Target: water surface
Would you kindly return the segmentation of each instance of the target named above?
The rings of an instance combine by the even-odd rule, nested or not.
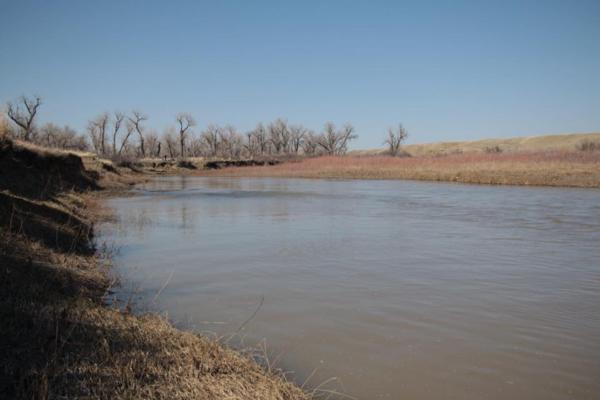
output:
[[[119,221],[104,227],[100,238],[121,246],[117,261],[118,271],[149,301],[167,283],[157,300],[158,306],[174,320],[202,332],[234,333],[264,299],[264,304],[242,331],[248,344],[265,339],[274,357],[282,353],[280,366],[295,371],[295,379],[301,383],[317,368],[307,386],[314,386],[331,377],[339,377],[337,385],[356,398],[425,399],[600,399],[600,190],[479,186],[397,181],[351,181],[167,177],[138,186],[134,196],[110,200]]]

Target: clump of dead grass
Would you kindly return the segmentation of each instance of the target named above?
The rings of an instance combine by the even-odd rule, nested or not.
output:
[[[3,233],[0,251],[2,270],[0,312],[2,319],[0,356],[2,360],[0,387],[0,398],[102,398],[215,399],[302,399],[307,398],[298,388],[276,376],[268,374],[255,363],[222,346],[218,342],[175,329],[163,318],[152,314],[136,316],[105,305],[103,300],[110,289],[111,282],[103,271],[98,269],[95,257],[57,253],[41,244],[18,235]]]

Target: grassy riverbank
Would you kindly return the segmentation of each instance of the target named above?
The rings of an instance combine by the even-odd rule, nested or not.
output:
[[[393,157],[382,155],[367,155],[327,156],[293,161],[271,166],[230,168],[208,171],[199,171],[200,176],[268,177],[330,178],[337,179],[399,179],[458,182],[463,183],[579,187],[600,187],[600,150],[580,150],[573,146],[558,150],[554,149],[530,151],[497,151],[495,146],[489,151],[458,152],[450,154],[420,155],[408,157]]]
[[[94,224],[110,215],[96,198],[103,189],[119,189],[141,178],[100,164],[96,170],[86,169],[80,156],[63,152],[50,151],[0,139],[0,321],[0,398],[55,399],[64,398],[247,399],[308,399],[308,395],[276,374],[265,370],[253,361],[213,340],[176,329],[158,315],[135,315],[108,304],[107,299],[115,282],[110,273],[110,258],[93,245]]]

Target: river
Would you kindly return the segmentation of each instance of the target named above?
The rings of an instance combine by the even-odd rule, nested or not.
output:
[[[485,186],[399,181],[331,180],[164,177],[137,186],[132,196],[108,200],[117,220],[102,227],[97,241],[117,244],[120,250],[115,258],[116,270],[124,279],[120,297],[134,296],[139,306],[164,310],[177,325],[225,337],[240,330],[231,343],[254,345],[264,340],[270,356],[298,382],[312,388],[333,377],[325,386],[362,399],[600,399],[600,190]]]

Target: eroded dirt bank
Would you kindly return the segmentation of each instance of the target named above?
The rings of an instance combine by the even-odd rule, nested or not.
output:
[[[86,168],[78,155],[36,148],[0,138],[0,321],[0,398],[54,399],[76,398],[241,399],[308,399],[308,395],[275,373],[266,371],[254,362],[208,338],[176,329],[157,315],[134,315],[107,304],[106,298],[115,282],[110,279],[109,262],[93,245],[93,225],[107,215],[96,198],[102,190],[125,187],[137,178],[105,167],[93,172]]]

